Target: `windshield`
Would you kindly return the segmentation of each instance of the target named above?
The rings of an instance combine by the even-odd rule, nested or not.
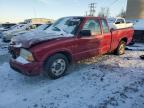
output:
[[[73,35],[74,34],[76,29],[81,22],[82,18],[78,17],[65,17],[67,18],[62,18],[56,21],[52,26],[47,29],[47,31],[61,32],[65,32],[67,34],[72,34]]]
[[[35,30],[42,31],[40,30],[45,30],[48,26],[48,24],[44,24],[40,26],[35,29]]]

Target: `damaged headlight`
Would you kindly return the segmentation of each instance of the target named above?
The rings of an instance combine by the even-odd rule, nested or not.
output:
[[[34,60],[34,58],[31,52],[25,49],[21,49],[20,54],[20,56],[30,62],[33,62]]]

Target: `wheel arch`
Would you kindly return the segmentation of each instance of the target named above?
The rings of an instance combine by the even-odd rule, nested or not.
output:
[[[122,41],[126,42],[127,45],[128,39],[125,37],[124,37],[119,41],[121,42]]]
[[[43,63],[43,65],[44,67],[46,63],[49,58],[50,57],[56,54],[62,54],[67,58],[69,63],[72,63],[72,54],[70,52],[66,51],[56,51],[58,52],[54,52],[47,56],[45,59]]]

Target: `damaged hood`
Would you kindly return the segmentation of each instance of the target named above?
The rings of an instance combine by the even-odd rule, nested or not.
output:
[[[74,36],[71,34],[67,34],[63,32],[59,32],[53,31],[49,32],[43,31],[31,31],[33,32],[28,32],[24,34],[22,34],[13,38],[12,39],[11,44],[14,43],[15,43],[15,47],[19,47],[28,48],[35,44],[39,43],[40,42],[46,41],[59,38],[64,37],[70,37]]]

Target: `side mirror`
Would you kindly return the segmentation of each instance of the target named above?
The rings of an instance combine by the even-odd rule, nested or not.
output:
[[[86,37],[91,36],[91,30],[81,30],[79,34],[81,35],[79,36],[85,36]]]

